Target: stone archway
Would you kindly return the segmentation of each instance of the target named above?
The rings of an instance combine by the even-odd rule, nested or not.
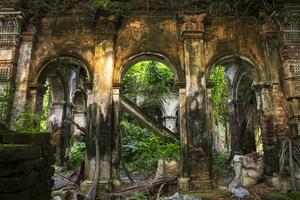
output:
[[[148,52],[144,53],[137,54],[128,58],[124,63],[120,69],[114,68],[114,78],[113,101],[113,109],[114,107],[113,114],[114,118],[113,119],[114,126],[113,134],[114,132],[115,141],[120,141],[120,124],[119,126],[120,120],[120,114],[121,106],[125,111],[127,108],[124,109],[124,101],[127,101],[126,98],[124,100],[124,96],[120,95],[122,88],[122,81],[124,76],[128,69],[137,63],[143,61],[156,61],[165,65],[170,68],[175,75],[178,82],[182,82],[186,80],[185,79],[184,73],[179,66],[174,65],[167,57],[162,54],[155,52]],[[152,120],[146,117],[145,124],[153,124],[149,126],[145,125],[152,130],[156,131],[150,127],[152,126],[167,132],[172,133],[172,135],[177,135],[170,131],[170,130],[163,126],[162,121],[161,123],[155,120]],[[115,160],[113,157],[113,161],[112,165],[114,166],[113,170],[113,174],[114,180],[119,180],[119,169],[120,155],[115,155]],[[139,114],[142,116],[147,116],[147,110],[143,110],[142,108],[138,108],[138,106],[134,105],[136,103],[129,103],[133,111],[138,113],[140,113],[132,118],[138,117]],[[158,114],[158,120],[161,118],[163,121],[163,112],[161,108],[157,108]],[[143,123],[141,118],[137,119],[141,123]],[[120,146],[115,146],[116,150],[120,148]],[[121,143],[117,142],[115,143],[118,145]],[[177,138],[181,137],[178,134],[177,137]],[[115,151],[120,153],[120,150]],[[178,101],[180,101],[177,96]],[[142,107],[142,101],[141,104]]]
[[[231,157],[236,152],[244,154],[250,153],[256,151],[255,142],[255,133],[254,135],[255,124],[260,127],[263,146],[265,167],[266,174],[269,175],[278,169],[278,156],[276,148],[270,149],[270,145],[269,141],[273,141],[272,146],[277,146],[276,135],[275,137],[273,128],[270,122],[273,120],[270,110],[272,106],[269,102],[260,100],[263,98],[272,99],[271,90],[267,93],[261,92],[260,83],[262,82],[266,82],[266,74],[262,71],[260,66],[246,57],[234,55],[226,55],[218,57],[211,63],[207,69],[207,75],[214,66],[221,65],[225,68],[225,72],[228,80],[229,88],[228,100],[229,114],[229,128],[231,135]],[[268,158],[271,154],[274,158],[271,162]],[[271,87],[267,86],[268,91]],[[269,168],[274,169],[270,172]]]
[[[85,84],[88,84],[91,78],[87,66],[80,59],[66,56],[59,56],[46,61],[41,64],[37,71],[37,75],[34,79],[34,83],[30,83],[30,97],[32,110],[35,112],[47,112],[48,117],[47,120],[47,130],[54,133],[61,132],[61,135],[57,137],[58,153],[57,160],[60,165],[63,165],[65,157],[69,150],[71,143],[71,139],[75,129],[76,133],[76,127],[74,128],[72,122],[74,122],[85,127],[86,123],[80,123],[76,120],[78,112],[82,114],[80,120],[86,121],[85,117],[86,105]],[[42,106],[45,99],[46,83],[49,84],[48,89],[50,90],[49,101],[49,107],[47,111],[43,111],[44,108]]]

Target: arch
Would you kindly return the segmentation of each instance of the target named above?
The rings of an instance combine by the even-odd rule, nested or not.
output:
[[[175,64],[166,56],[160,53],[156,52],[143,52],[132,56],[125,60],[124,64],[122,65],[120,70],[115,69],[114,73],[115,73],[116,80],[113,81],[116,83],[121,82],[121,79],[122,81],[124,75],[130,67],[139,62],[149,60],[153,60],[164,64],[172,70],[172,71],[175,75],[178,82],[185,82],[185,76],[183,71],[179,66]]]
[[[252,74],[256,82],[261,81],[266,79],[266,77],[265,73],[260,65],[256,62],[247,57],[236,53],[228,52],[223,54],[222,54],[212,58],[208,65],[208,66],[206,69],[206,76],[207,78],[210,72],[214,67],[218,65],[224,65],[222,66],[226,67],[226,65],[235,63],[236,64],[240,64],[245,68],[250,69],[250,71]]]
[[[91,82],[92,80],[92,75],[89,69],[90,69],[88,63],[81,58],[78,58],[78,56],[62,55],[60,56],[52,57],[47,59],[39,65],[38,64],[37,71],[37,75],[35,78],[33,82],[36,83],[37,83],[42,80],[40,79],[45,79],[43,72],[47,74],[48,71],[51,70],[49,66],[56,64],[54,63],[59,63],[63,65],[63,64],[68,65],[77,66],[83,68],[86,73],[87,78],[88,82]]]

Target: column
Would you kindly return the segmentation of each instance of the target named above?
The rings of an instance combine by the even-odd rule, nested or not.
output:
[[[114,45],[115,25],[117,18],[113,16],[109,16],[105,20],[103,16],[101,19],[96,19],[95,32],[95,41],[94,66],[92,98],[89,125],[89,133],[87,139],[87,155],[85,163],[86,164],[85,171],[85,180],[81,185],[81,193],[87,194],[92,185],[97,185],[97,193],[96,198],[105,199],[107,198],[107,193],[112,190],[112,133],[113,129],[112,121],[113,105],[112,96],[113,86],[112,82],[113,78],[114,56]]]
[[[46,89],[46,87],[44,85],[40,84],[29,84],[29,101],[32,112],[37,112],[41,111],[43,104],[43,100]]]
[[[189,157],[189,178],[190,176],[189,187],[190,190],[205,190],[211,188],[210,165],[210,161],[211,147],[206,114],[206,92],[205,67],[204,54],[205,56],[204,47],[204,21],[206,17],[206,14],[188,14],[180,16],[181,24],[181,30],[184,47],[184,60],[186,75],[186,104],[187,128],[188,134],[187,143],[189,147],[188,151]]]
[[[23,14],[22,12],[11,9],[0,8],[0,16],[2,22],[0,28],[0,59],[1,57],[0,66],[0,122],[7,124],[9,124],[12,113],[12,103],[14,99],[14,92],[17,66],[21,34],[20,36],[23,18]]]
[[[120,177],[120,170],[119,170],[121,158],[121,141],[122,137],[120,129],[120,93],[121,83],[115,83],[113,87],[113,130],[112,151],[112,173],[113,185],[115,189],[116,189],[120,188],[121,184]]]
[[[12,110],[12,114],[11,119],[10,128],[14,130],[15,128],[15,122],[18,117],[24,109],[26,102],[26,98],[28,87],[28,79],[29,71],[33,49],[33,44],[35,40],[36,36],[36,27],[34,23],[33,24],[33,19],[30,19],[26,26],[26,30],[22,33],[22,40],[19,51],[19,57],[17,62],[17,66],[16,83],[17,83],[14,98]]]
[[[271,82],[262,82],[255,85],[257,104],[257,109],[259,113],[259,124],[261,129],[263,148],[264,153],[263,157],[264,165],[264,174],[271,176],[278,171],[279,163],[279,147],[277,142],[276,129],[274,126],[274,121],[273,117],[277,117],[273,115],[273,107],[274,101],[272,97],[272,87],[273,87]]]
[[[180,164],[180,176],[179,183],[180,189],[184,191],[188,191],[189,189],[189,179],[190,181],[189,174],[189,162],[188,141],[187,123],[186,108],[186,93],[185,84],[180,84],[179,87],[180,87],[179,92],[179,116],[180,130],[179,128],[180,136]]]

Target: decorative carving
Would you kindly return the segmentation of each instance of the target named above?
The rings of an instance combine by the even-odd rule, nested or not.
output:
[[[188,32],[203,32],[205,31],[204,22],[207,15],[206,13],[201,13],[203,14],[188,14],[179,16],[181,31],[181,33]]]
[[[300,76],[300,63],[296,64],[290,64],[289,68],[290,66],[290,70],[293,76]]]
[[[287,31],[300,30],[300,14],[298,13],[291,13],[285,12],[281,15],[277,17],[276,18],[276,22],[279,28],[279,30],[283,31]]]
[[[295,86],[295,90],[298,94],[300,91],[300,84],[296,84]]]
[[[0,34],[20,34],[22,24],[23,16],[21,12],[0,12]]]
[[[19,44],[19,36],[21,32],[22,23],[23,17],[22,12],[0,12],[0,47],[3,48],[7,48],[13,46],[15,46]]]
[[[299,43],[300,39],[300,15],[299,13],[291,12],[283,12],[274,19],[276,19],[276,23],[280,32],[279,35],[280,36],[283,43]]]
[[[7,62],[4,62],[0,63],[0,82],[8,82],[10,80],[11,74],[11,63]]]

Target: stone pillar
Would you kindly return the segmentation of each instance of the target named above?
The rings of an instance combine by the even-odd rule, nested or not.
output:
[[[93,182],[97,181],[97,198],[106,199],[106,194],[112,190],[112,129],[113,131],[112,122],[112,96],[113,86],[112,82],[113,78],[114,58],[114,47],[115,23],[117,19],[115,16],[110,16],[106,18],[97,19],[95,30],[95,43],[94,64],[93,87],[92,96],[93,94],[89,126],[89,133],[87,139],[87,157],[85,163],[85,180],[81,185],[81,191],[83,194],[87,194]],[[99,143],[99,151],[96,152],[95,143]],[[99,156],[99,160],[97,160],[97,155]],[[94,141],[98,139],[98,142]]]
[[[257,103],[257,109],[259,113],[259,124],[261,129],[263,148],[264,153],[263,157],[264,165],[264,174],[270,176],[274,173],[278,172],[279,166],[279,148],[277,140],[276,131],[274,124],[274,120],[273,117],[275,117],[273,113],[273,108],[272,87],[272,83],[268,82],[261,83],[260,83],[255,86]]]
[[[16,75],[18,58],[20,43],[22,22],[23,20],[23,13],[19,11],[15,11],[14,9],[2,8],[0,11],[1,22],[0,27],[0,59],[1,57],[0,66],[0,97],[0,122],[7,124],[9,124],[12,112],[12,103],[14,98],[13,96],[14,92]]]
[[[177,132],[176,125],[176,118],[177,120],[176,116],[163,116],[164,122],[164,126],[167,128],[171,131],[175,133]]]
[[[16,84],[17,83],[14,97],[12,114],[11,119],[10,127],[13,131],[15,128],[15,122],[18,117],[24,109],[24,107],[26,103],[26,98],[28,87],[28,79],[29,71],[31,60],[33,49],[33,44],[35,40],[36,36],[36,27],[34,23],[33,23],[31,19],[27,24],[26,26],[26,30],[22,33],[22,40],[21,45],[19,51],[19,56],[17,64]]]
[[[46,87],[44,85],[40,84],[29,84],[29,99],[30,105],[32,112],[37,112],[41,111],[43,104],[43,100],[46,89]]]
[[[211,189],[210,164],[211,145],[209,140],[206,111],[206,97],[205,62],[204,58],[205,54],[204,49],[204,24],[203,24],[206,14],[188,14],[180,16],[182,37],[183,37],[185,70],[186,72],[186,104],[187,108],[186,112],[187,120],[188,141],[187,141],[189,148],[189,175],[190,179],[189,190],[202,190]]]
[[[242,151],[241,150],[241,146],[240,148],[239,141],[240,129],[238,121],[238,115],[236,112],[237,103],[235,100],[231,100],[228,105],[229,113],[229,132],[231,136],[231,150],[232,154],[236,152]]]
[[[114,84],[113,93],[113,131],[112,152],[112,173],[113,185],[115,189],[119,188],[121,184],[120,177],[120,173],[119,169],[121,157],[121,141],[122,137],[120,129],[120,102],[120,93],[121,83],[116,83]]]
[[[68,155],[70,148],[71,144],[72,130],[72,124],[68,121],[73,120],[73,110],[74,106],[72,103],[68,102],[64,102],[63,107],[62,127],[62,131],[64,140],[64,158]],[[64,164],[64,159],[63,162]]]
[[[57,127],[60,127],[62,124],[64,108],[64,102],[52,102],[49,106],[49,110],[47,122],[48,126],[48,131],[55,131],[53,130]]]
[[[217,150],[218,151],[220,150],[220,146],[217,145],[221,142],[219,142],[219,134],[215,134],[214,122],[213,111],[211,98],[213,85],[211,84],[207,84],[207,121],[208,125],[209,135],[211,137],[210,141],[211,140],[213,145],[213,149]]]
[[[181,178],[179,179],[180,185],[180,189],[183,190],[189,190],[189,184],[188,186],[189,176],[189,162],[188,141],[188,137],[186,115],[186,93],[185,84],[182,84],[179,90],[179,115],[180,131],[179,129],[180,135],[180,142],[181,146],[180,151],[181,149],[180,156],[180,176]]]

